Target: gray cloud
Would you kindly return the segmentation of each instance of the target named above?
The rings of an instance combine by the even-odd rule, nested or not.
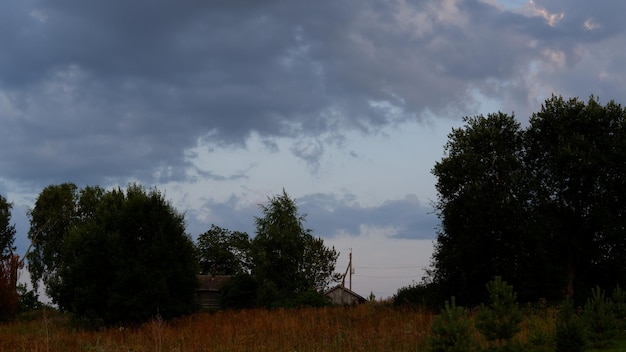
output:
[[[434,239],[436,235],[435,231],[438,221],[431,207],[421,204],[415,195],[408,195],[403,199],[389,200],[378,206],[362,207],[349,196],[345,196],[341,199],[329,194],[311,194],[297,200],[301,211],[307,214],[307,225],[312,228],[317,235],[328,237],[333,237],[340,233],[346,233],[355,236],[359,235],[362,226],[390,227],[396,231],[389,237],[396,238],[423,239]]]
[[[550,94],[540,89],[585,96],[594,93],[609,99],[624,96],[624,85],[615,77],[623,62],[624,25],[619,15],[626,5],[616,2],[599,6],[583,1],[535,1],[535,12],[508,12],[482,1],[370,1],[350,0],[317,2],[297,1],[268,1],[251,3],[235,1],[105,1],[97,3],[77,1],[30,1],[6,0],[0,4],[0,124],[0,150],[0,168],[5,178],[43,185],[63,181],[96,184],[136,178],[142,180],[179,180],[188,177],[184,149],[203,143],[243,147],[251,133],[258,133],[268,148],[275,149],[274,136],[295,138],[290,151],[315,167],[327,143],[342,143],[341,131],[356,130],[374,134],[382,126],[421,118],[423,113],[458,116],[477,112],[476,92],[504,102],[503,109],[526,114],[536,110],[534,95]],[[551,26],[538,10],[565,14],[559,22]],[[328,132],[334,139],[319,139]],[[532,70],[549,67],[539,74]]]
[[[438,221],[431,208],[420,203],[415,195],[408,195],[403,199],[389,200],[378,206],[362,207],[355,201],[355,195],[345,195],[340,198],[334,195],[318,193],[304,196],[296,199],[299,213],[306,215],[305,227],[312,229],[314,234],[326,238],[331,238],[343,233],[353,236],[359,236],[361,226],[392,227],[396,233],[390,234],[390,238],[432,239],[436,237],[435,231]],[[187,213],[187,219],[189,231],[194,237],[206,231],[213,224],[233,230],[247,232],[253,237],[255,233],[254,218],[262,215],[257,205],[240,206],[238,197],[233,195],[225,202],[218,202],[214,200],[207,200],[204,207],[196,212]],[[210,212],[210,221],[199,220],[203,212]]]

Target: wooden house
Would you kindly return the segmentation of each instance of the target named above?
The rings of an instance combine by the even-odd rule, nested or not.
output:
[[[338,285],[325,292],[325,295],[330,299],[333,304],[344,305],[362,304],[367,302],[367,300],[353,291],[341,285]]]
[[[231,279],[231,275],[197,275],[199,283],[199,287],[196,292],[198,300],[203,310],[216,310],[221,308],[220,302],[221,296],[221,290],[224,284]]]

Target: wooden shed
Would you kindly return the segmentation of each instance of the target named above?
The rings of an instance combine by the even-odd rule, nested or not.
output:
[[[367,300],[353,291],[341,285],[338,285],[325,292],[325,295],[330,298],[331,302],[334,304],[345,305],[349,305],[366,303]]]
[[[216,310],[221,308],[220,302],[221,296],[221,290],[224,284],[230,280],[232,276],[226,275],[197,275],[199,283],[199,287],[196,292],[198,300],[203,310]]]

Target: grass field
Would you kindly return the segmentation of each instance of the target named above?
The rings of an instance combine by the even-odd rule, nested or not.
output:
[[[429,312],[395,308],[381,304],[366,304],[362,306],[294,309],[231,311],[204,313],[168,322],[156,319],[137,327],[116,327],[94,331],[75,328],[65,316],[50,310],[36,312],[13,323],[0,325],[0,351],[323,351],[423,351],[434,315]],[[550,351],[554,329],[554,311],[549,309],[528,311],[518,338],[536,351]],[[623,350],[626,341],[618,340],[611,351]]]

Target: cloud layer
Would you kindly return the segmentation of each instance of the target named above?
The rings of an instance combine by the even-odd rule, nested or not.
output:
[[[327,146],[341,144],[343,132],[353,130],[372,133],[385,126],[409,120],[419,121],[428,115],[445,116],[476,113],[480,95],[501,102],[504,108],[526,113],[536,110],[536,103],[552,92],[587,96],[592,93],[608,98],[624,96],[624,80],[618,74],[625,55],[616,43],[624,42],[624,23],[616,14],[623,13],[626,4],[614,2],[600,6],[583,1],[534,1],[512,12],[493,2],[473,0],[391,1],[268,1],[254,4],[236,1],[105,1],[97,4],[66,0],[52,2],[7,0],[0,4],[0,40],[4,43],[0,59],[0,149],[7,151],[0,156],[3,178],[41,184],[70,179],[80,182],[101,183],[131,177],[160,180],[184,180],[187,176],[184,151],[197,145],[244,147],[251,133],[258,133],[271,149],[273,137],[294,137],[291,152],[314,165]]]

